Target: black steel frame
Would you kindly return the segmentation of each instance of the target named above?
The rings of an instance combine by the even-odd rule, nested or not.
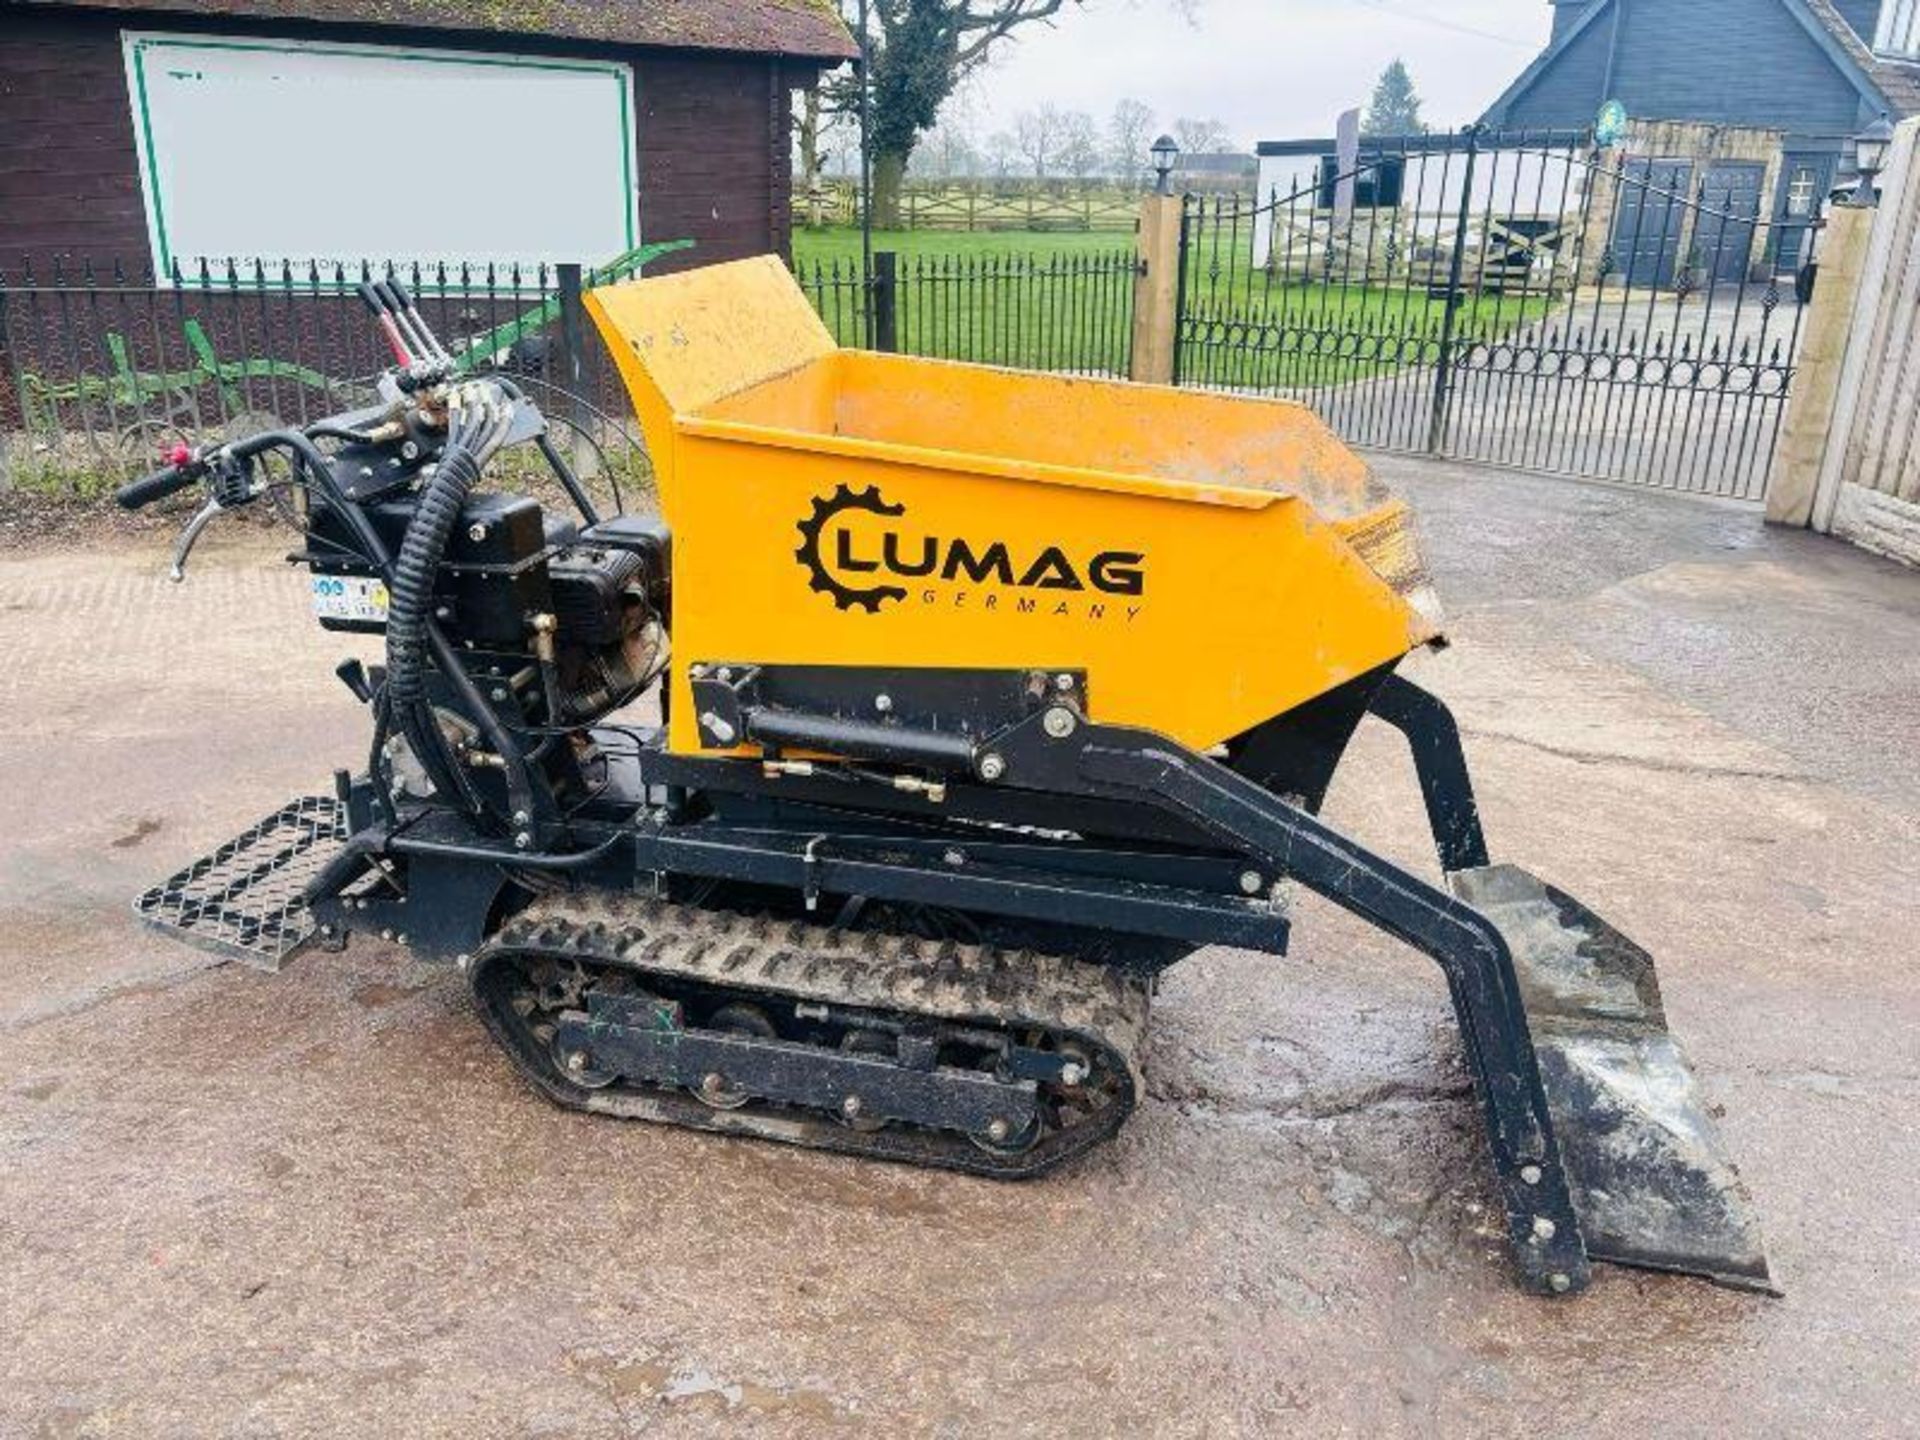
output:
[[[414,813],[359,838],[360,863],[340,866],[314,894],[315,915],[340,928],[397,928],[407,916],[444,912],[464,885],[464,920],[408,937],[417,950],[471,949],[486,934],[501,886],[518,868],[571,868],[584,880],[625,888],[694,875],[776,887],[808,898],[861,896],[1048,923],[1099,926],[1181,941],[1159,965],[1204,942],[1284,951],[1287,923],[1271,896],[1276,880],[1294,880],[1426,954],[1444,973],[1481,1105],[1515,1254],[1525,1283],[1545,1293],[1577,1289],[1588,1280],[1587,1259],[1549,1117],[1512,957],[1497,928],[1471,907],[1359,844],[1235,770],[1150,732],[1089,723],[1071,701],[1051,696],[961,748],[914,748],[914,755],[949,787],[940,806],[922,805],[918,822],[885,812],[883,784],[843,783],[837,804],[793,791],[792,780],[757,759],[675,760],[648,736],[618,794],[575,822],[574,854],[525,853],[473,840],[463,821],[445,811]],[[1406,735],[1445,869],[1484,863],[1486,848],[1453,721],[1440,700],[1395,675],[1376,687],[1369,709]],[[949,804],[980,793],[1006,797],[1031,826],[1083,805],[1158,818],[1186,844],[1131,846],[965,832],[951,825]],[[798,710],[789,689],[779,732],[783,746],[833,743],[848,761],[880,764],[899,756],[900,739],[879,747],[830,710]],[[408,864],[428,859],[438,894],[368,891],[359,877],[374,854]],[[702,809],[679,783],[722,776],[759,805],[731,818]],[[736,716],[748,734],[756,728],[750,666]],[[911,686],[911,672],[889,671],[870,678],[896,692]],[[496,878],[476,888],[473,870]]]
[[[1058,740],[1031,720],[997,742],[1014,775],[1032,775],[1054,789],[1105,796],[1176,812],[1225,844],[1258,856],[1286,875],[1434,959],[1446,977],[1477,1093],[1486,1112],[1490,1145],[1516,1260],[1526,1284],[1544,1292],[1566,1291],[1586,1283],[1587,1260],[1542,1088],[1512,957],[1497,928],[1480,913],[1227,768],[1148,732],[1089,724]],[[1446,771],[1433,769],[1431,736],[1416,729],[1415,759],[1432,777],[1424,788],[1443,789]],[[1471,813],[1471,799],[1449,801],[1451,811]]]

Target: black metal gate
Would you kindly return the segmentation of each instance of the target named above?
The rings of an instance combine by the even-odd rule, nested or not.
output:
[[[1175,370],[1181,384],[1302,398],[1353,443],[1751,500],[1763,497],[1793,375],[1802,311],[1782,265],[1803,255],[1809,217],[1769,218],[1757,182],[1737,165],[1629,156],[1595,149],[1585,134],[1506,134],[1475,128],[1456,134],[1363,143],[1357,165],[1340,173],[1329,155],[1259,197],[1187,197],[1183,216]]]

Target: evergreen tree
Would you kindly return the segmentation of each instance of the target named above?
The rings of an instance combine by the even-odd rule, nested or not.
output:
[[[1402,60],[1396,57],[1381,74],[1362,120],[1362,132],[1369,135],[1410,135],[1424,133],[1427,127],[1420,117],[1421,104],[1408,71]]]

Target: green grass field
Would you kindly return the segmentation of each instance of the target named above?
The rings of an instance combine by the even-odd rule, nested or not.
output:
[[[875,231],[874,249],[899,254],[898,342],[907,353],[1035,368],[1121,374],[1126,371],[1131,323],[1130,239],[1108,233]],[[1188,275],[1187,325],[1182,354],[1183,379],[1210,385],[1286,390],[1313,389],[1391,374],[1406,366],[1433,363],[1444,319],[1444,304],[1417,285],[1380,286],[1288,279],[1234,263],[1197,267]],[[861,250],[857,228],[794,231],[795,262],[828,326],[842,344],[864,344],[857,281]],[[1508,335],[1546,312],[1547,298],[1490,294],[1467,297],[1454,316],[1454,334],[1489,339]]]
[[[904,353],[1030,368],[1125,374],[1131,322],[1131,240],[1112,234],[910,232],[875,232],[873,249],[898,254],[897,342]],[[866,344],[859,301],[860,235],[854,228],[794,232],[795,261],[802,283],[840,344]]]

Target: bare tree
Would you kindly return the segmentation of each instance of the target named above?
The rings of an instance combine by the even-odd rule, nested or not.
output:
[[[1184,154],[1205,154],[1236,150],[1237,146],[1227,126],[1217,119],[1195,119],[1184,117],[1174,120],[1171,133]]]
[[[1090,113],[1075,110],[1064,113],[1057,153],[1059,167],[1076,179],[1085,180],[1100,171],[1102,160],[1097,127]]]
[[[1069,0],[874,0],[869,10],[868,48],[871,67],[871,141],[873,161],[873,208],[879,224],[897,222],[899,184],[920,135],[933,126],[941,106],[961,81],[984,65],[1002,42],[1022,27],[1049,22],[1065,8]],[[832,99],[838,108],[853,110],[856,87],[844,74],[832,83]],[[838,0],[840,12],[850,27],[857,22],[856,0]],[[1170,0],[1181,13],[1190,13],[1196,0]]]
[[[984,147],[984,157],[995,178],[1005,178],[1011,173],[1021,154],[1019,143],[1011,132],[1003,130],[993,132],[987,137]]]
[[[1153,110],[1138,99],[1124,98],[1116,103],[1108,125],[1108,163],[1115,174],[1123,179],[1134,180],[1144,173],[1148,162],[1148,151],[1155,118]]]
[[[858,175],[859,143],[857,122],[855,118],[832,109],[829,103],[823,103],[818,129],[819,162],[823,173],[842,179],[854,178]]]
[[[1066,116],[1050,102],[1044,102],[1035,109],[1021,112],[1014,119],[1013,137],[1019,153],[1029,164],[1035,177],[1045,178],[1057,156],[1065,134]]]
[[[977,166],[978,152],[970,137],[958,122],[948,119],[937,125],[924,136],[916,148],[910,167],[912,172],[944,179],[968,174]]]
[[[818,88],[811,86],[802,91],[801,113],[796,126],[800,190],[805,202],[804,223],[810,229],[818,229],[824,222],[824,157],[821,147],[821,103]]]

